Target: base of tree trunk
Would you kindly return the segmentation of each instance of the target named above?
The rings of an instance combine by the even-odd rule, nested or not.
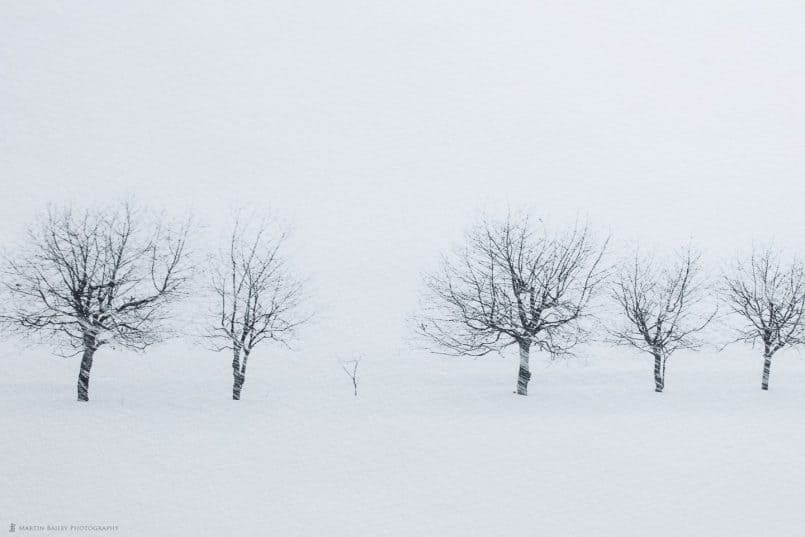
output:
[[[232,399],[235,400],[240,400],[241,396],[242,387],[245,379],[241,376],[234,378],[233,388],[233,392]]]
[[[768,390],[770,373],[771,365],[771,356],[764,356],[764,367],[763,372],[761,389],[766,391]]]
[[[654,373],[655,389],[655,393],[662,393],[664,389],[664,369],[661,355],[655,354],[654,357]]]
[[[94,349],[85,349],[80,366],[80,370],[77,385],[77,400],[80,402],[88,402],[89,400],[88,394],[90,377],[90,373],[93,361]]]
[[[527,387],[531,377],[531,375],[529,371],[521,366],[518,373],[517,394],[520,395],[527,396]]]
[[[519,344],[519,366],[517,388],[517,395],[527,396],[527,387],[531,377],[531,374],[529,370],[529,364],[530,342],[520,341]]]

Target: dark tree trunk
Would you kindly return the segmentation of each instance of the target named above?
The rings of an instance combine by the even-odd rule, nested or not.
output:
[[[762,379],[762,390],[768,390],[769,381],[771,365],[772,353],[767,351],[764,354],[764,363]]]
[[[243,383],[243,379],[240,373],[240,349],[236,348],[233,351],[233,359],[232,363],[233,375],[233,400],[239,400],[242,387]]]
[[[249,353],[244,350],[242,362],[241,364],[239,358],[240,352],[235,350],[233,361],[233,400],[240,400],[242,388],[245,381],[247,360],[248,360]]]
[[[519,368],[517,386],[517,394],[525,396],[527,395],[527,387],[531,376],[529,368],[529,362],[530,342],[520,341],[519,346],[520,363]]]
[[[97,350],[95,338],[90,335],[84,335],[84,349],[81,362],[77,385],[77,400],[84,402],[89,401],[88,392],[89,388],[90,374],[93,362],[94,353]]]
[[[655,391],[659,393],[663,392],[664,386],[664,366],[661,354],[657,352],[653,353],[654,359],[654,369]]]
[[[233,397],[232,395],[233,400],[240,400],[241,392],[245,378],[246,377],[238,372],[235,372],[234,376],[233,391]]]

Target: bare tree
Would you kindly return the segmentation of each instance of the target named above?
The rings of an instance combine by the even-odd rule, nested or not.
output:
[[[749,259],[735,261],[729,272],[724,276],[725,299],[732,312],[743,320],[744,324],[738,330],[736,341],[763,344],[764,361],[761,390],[768,390],[772,356],[783,347],[802,344],[805,340],[805,268],[798,258],[784,264],[779,253],[769,247],[762,251],[753,251]]]
[[[272,236],[267,220],[262,220],[256,227],[245,225],[238,219],[235,224],[227,250],[212,260],[211,268],[213,293],[217,302],[216,319],[206,335],[214,350],[232,350],[233,390],[233,400],[239,400],[246,376],[248,360],[255,347],[266,339],[287,344],[295,334],[297,328],[309,318],[299,312],[303,294],[303,282],[290,271],[280,251],[287,234],[282,232]]]
[[[358,393],[358,380],[357,373],[358,367],[361,361],[361,358],[354,358],[354,359],[341,362],[341,367],[350,378],[353,386],[354,396],[357,397]]]
[[[707,296],[707,288],[703,280],[699,256],[689,249],[671,264],[660,265],[651,257],[642,257],[636,253],[633,263],[621,270],[612,287],[612,296],[619,306],[625,318],[623,324],[610,329],[616,343],[628,345],[653,356],[655,391],[662,392],[665,385],[665,374],[668,358],[676,351],[681,349],[698,350],[705,342],[698,337],[715,315],[716,311],[706,312],[703,306]]]
[[[29,229],[27,244],[6,258],[3,269],[4,284],[9,296],[6,310],[0,319],[6,327],[26,335],[34,335],[53,341],[62,355],[82,355],[77,387],[78,401],[88,401],[89,380],[95,352],[104,345],[112,345],[141,351],[166,336],[164,322],[170,304],[179,297],[189,274],[186,252],[188,225],[172,228],[159,220],[148,220],[147,215],[126,203],[112,209],[77,211],[66,208],[51,208],[43,220]]]
[[[531,348],[535,347],[554,356],[568,353],[586,334],[579,322],[586,314],[589,302],[605,275],[600,266],[606,243],[599,244],[592,237],[587,226],[577,226],[567,232],[555,235],[548,234],[542,225],[533,225],[527,216],[515,217],[510,215],[502,221],[483,220],[467,233],[465,246],[450,256],[444,256],[440,271],[425,277],[426,291],[423,302],[423,311],[417,321],[418,332],[439,351],[449,354],[481,356],[515,344],[519,346],[520,363],[517,385],[517,394],[527,395],[527,386],[530,379],[529,358]]]

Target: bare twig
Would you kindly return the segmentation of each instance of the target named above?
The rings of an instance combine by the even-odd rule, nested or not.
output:
[[[350,378],[352,382],[353,386],[354,396],[357,397],[358,393],[358,383],[357,370],[362,358],[356,358],[346,361],[341,361],[341,367]]]

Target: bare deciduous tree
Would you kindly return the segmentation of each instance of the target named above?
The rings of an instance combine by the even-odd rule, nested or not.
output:
[[[188,225],[173,229],[159,220],[150,221],[144,213],[126,203],[113,209],[77,211],[51,208],[41,223],[30,227],[27,244],[7,257],[4,266],[4,283],[9,295],[7,310],[2,317],[5,326],[24,334],[35,335],[54,341],[62,355],[82,355],[77,387],[78,401],[88,401],[90,373],[95,352],[104,345],[115,345],[140,351],[166,336],[164,324],[168,305],[179,297],[190,272],[185,253]]]
[[[516,217],[510,215],[502,221],[483,220],[466,234],[466,246],[449,256],[445,256],[439,271],[426,277],[426,292],[423,302],[423,311],[417,321],[417,331],[439,350],[448,354],[481,356],[515,344],[519,347],[520,363],[516,393],[526,395],[530,377],[529,360],[530,350],[535,347],[554,356],[568,353],[586,334],[579,322],[585,315],[591,298],[605,275],[600,266],[606,243],[599,244],[592,237],[587,226],[577,226],[563,234],[549,235],[541,224],[535,226],[526,216]]]
[[[748,260],[737,260],[724,278],[724,297],[732,312],[744,320],[745,324],[739,328],[736,340],[754,344],[762,342],[764,362],[761,388],[768,391],[772,356],[783,347],[798,345],[805,342],[805,268],[799,259],[794,259],[788,263],[783,262],[779,253],[770,247],[762,251],[754,251]]]
[[[233,400],[239,400],[246,375],[248,360],[254,348],[263,341],[270,340],[287,344],[294,335],[298,327],[308,319],[299,310],[303,295],[303,281],[290,272],[280,251],[286,237],[284,231],[273,236],[265,219],[257,227],[244,225],[239,218],[235,224],[227,250],[213,259],[211,265],[212,291],[217,301],[216,319],[206,336],[215,350],[231,350],[233,354],[232,366],[233,374]]]
[[[636,253],[633,263],[621,270],[612,285],[612,294],[626,320],[621,325],[610,329],[616,343],[628,345],[652,355],[654,359],[655,392],[662,392],[665,385],[665,374],[668,358],[676,351],[682,349],[697,350],[705,343],[698,337],[715,315],[715,310],[706,313],[703,303],[707,297],[707,290],[701,274],[700,256],[688,250],[672,264],[660,265],[651,257],[641,257]]]

